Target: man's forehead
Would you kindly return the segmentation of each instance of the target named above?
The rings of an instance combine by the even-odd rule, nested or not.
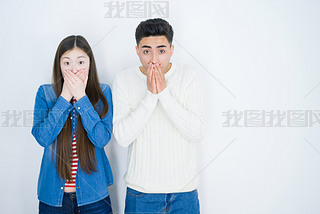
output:
[[[147,46],[153,47],[164,46],[168,46],[170,45],[166,37],[164,36],[151,36],[147,37],[144,37],[140,40],[139,45],[140,47]]]

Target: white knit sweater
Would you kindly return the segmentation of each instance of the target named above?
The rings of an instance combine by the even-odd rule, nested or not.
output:
[[[195,190],[198,184],[196,152],[196,142],[202,138],[204,131],[205,123],[203,115],[203,96],[202,87],[199,75],[195,70],[187,66],[179,65],[173,63],[171,68],[165,75],[167,88],[159,94],[153,94],[147,90],[146,76],[140,71],[138,66],[120,73],[116,78],[113,85],[114,124],[113,129],[114,136],[120,146],[129,147],[128,156],[127,171],[125,177],[127,186],[139,191],[149,193],[164,193],[185,192]]]

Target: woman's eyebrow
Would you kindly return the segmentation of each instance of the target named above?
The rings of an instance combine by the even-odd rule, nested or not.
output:
[[[84,56],[79,56],[76,58],[87,58]],[[66,56],[61,59],[70,59],[70,58]]]

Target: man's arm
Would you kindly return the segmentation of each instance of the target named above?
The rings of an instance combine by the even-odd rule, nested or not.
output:
[[[115,138],[120,146],[127,147],[136,139],[143,129],[148,121],[156,105],[158,100],[157,95],[152,93],[148,90],[146,90],[146,94],[144,98],[140,102],[134,110],[130,103],[128,97],[128,92],[126,89],[126,83],[120,78],[116,78],[113,84],[113,98],[114,112],[113,133]]]
[[[204,113],[203,106],[203,93],[202,88],[201,81],[199,77],[196,73],[192,73],[192,80],[189,85],[186,92],[186,100],[184,104],[179,103],[177,99],[170,92],[169,88],[167,87],[162,91],[158,94],[159,100],[166,112],[171,121],[184,137],[190,141],[195,142],[201,139],[203,135],[205,127]]]

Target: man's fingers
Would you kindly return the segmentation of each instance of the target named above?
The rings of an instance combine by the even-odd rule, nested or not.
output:
[[[153,65],[150,65],[147,71],[147,78],[149,82],[151,82],[153,77],[153,73],[154,73],[152,69]]]
[[[156,73],[155,71],[156,74],[157,82],[160,83],[160,81],[163,81],[163,76],[164,76],[160,69],[159,65],[157,63],[155,67],[156,69]]]
[[[161,80],[161,81],[165,81],[165,75],[163,71],[162,73],[161,66],[160,65],[156,66],[158,67],[159,75],[159,76]]]
[[[147,75],[150,75],[153,68],[153,65],[152,64],[148,64],[147,71]]]
[[[155,73],[157,73],[154,69],[153,74],[153,82],[152,80],[153,84],[154,92],[157,93],[158,93],[157,81],[158,77],[157,79],[157,74]]]
[[[154,82],[153,80],[155,91],[156,89],[156,93],[158,93],[158,78],[156,73],[157,73],[156,69],[153,73],[154,73]]]

